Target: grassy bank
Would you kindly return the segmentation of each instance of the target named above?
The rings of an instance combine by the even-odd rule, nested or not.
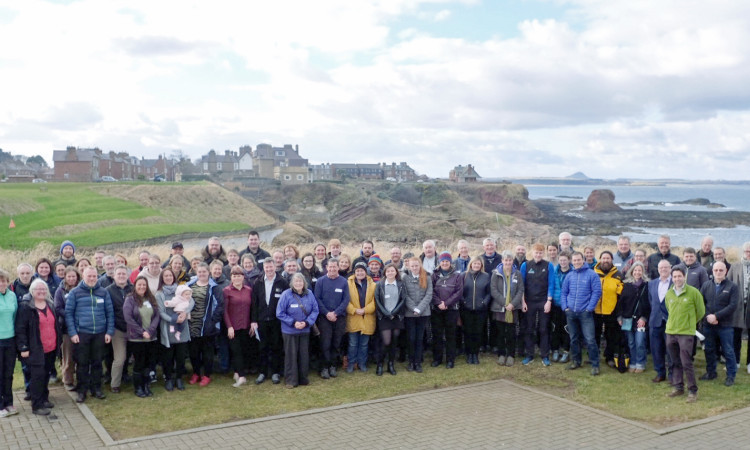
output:
[[[272,218],[244,199],[217,186],[199,183],[193,184],[129,184],[46,183],[42,184],[6,184],[1,187],[0,225],[4,230],[0,235],[0,247],[7,249],[31,249],[44,240],[56,245],[66,239],[72,240],[76,245],[85,247],[140,240],[189,232],[220,232],[245,230],[249,227],[267,225],[274,222]],[[8,229],[11,217],[15,224],[15,229]]]

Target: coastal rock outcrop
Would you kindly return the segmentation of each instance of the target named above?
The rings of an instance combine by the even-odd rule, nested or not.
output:
[[[584,210],[590,212],[606,212],[621,211],[621,209],[615,202],[615,194],[610,189],[597,189],[592,191],[587,200]]]

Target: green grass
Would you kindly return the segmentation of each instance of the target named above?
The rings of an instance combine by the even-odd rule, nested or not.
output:
[[[45,184],[3,184],[0,188],[0,195],[6,205],[0,216],[0,248],[31,249],[43,239],[56,245],[68,238],[78,245],[88,247],[113,243],[140,240],[189,232],[212,232],[242,230],[247,228],[247,224],[235,221],[223,222],[202,222],[200,218],[189,214],[165,214],[161,211],[133,202],[101,194],[92,189],[95,185],[76,183],[49,183]],[[11,218],[15,221],[16,228],[12,230],[7,228]]]
[[[161,382],[154,386],[155,397],[141,400],[133,395],[131,386],[124,384],[122,394],[109,394],[105,401],[86,401],[88,405],[114,439],[120,439],[247,419],[300,411],[490,380],[505,379],[627,418],[658,427],[704,418],[750,405],[750,377],[743,366],[738,373],[736,386],[728,388],[723,385],[723,366],[719,367],[719,379],[709,382],[699,382],[699,401],[695,404],[686,404],[684,398],[668,399],[665,395],[672,389],[665,383],[655,384],[650,381],[654,374],[651,368],[641,374],[622,374],[603,365],[601,376],[592,378],[587,367],[569,372],[560,363],[544,368],[538,358],[528,367],[521,366],[520,360],[511,368],[497,366],[494,357],[484,356],[480,366],[469,366],[460,358],[454,370],[426,366],[424,374],[408,373],[403,363],[397,365],[398,375],[377,377],[372,369],[368,373],[340,374],[338,378],[326,381],[311,373],[311,385],[291,390],[268,382],[256,387],[251,381],[240,389],[233,389],[231,376],[217,375],[210,387],[202,388],[187,385],[186,392],[166,392]],[[696,360],[696,373],[699,377],[704,371],[703,352],[699,351]],[[164,420],[164,408],[182,413],[170,416],[170,421]]]

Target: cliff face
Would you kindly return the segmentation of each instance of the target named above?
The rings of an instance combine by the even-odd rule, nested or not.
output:
[[[483,184],[457,186],[453,187],[463,198],[476,204],[482,208],[495,212],[510,215],[517,218],[528,219],[538,218],[542,216],[541,211],[529,201],[528,195],[528,191],[523,185],[513,184]]]
[[[620,211],[621,209],[615,202],[615,195],[610,189],[600,189],[592,191],[587,200],[584,210],[590,212],[607,212]]]

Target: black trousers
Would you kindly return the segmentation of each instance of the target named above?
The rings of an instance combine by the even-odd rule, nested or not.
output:
[[[301,384],[305,385],[309,383],[308,375],[309,373],[309,343],[310,333],[303,333],[301,334],[283,334],[284,350],[285,357],[284,366],[284,371],[285,383],[288,385],[297,386]]]
[[[164,374],[167,379],[169,379],[173,377],[180,378],[185,374],[185,360],[189,352],[189,343],[172,344],[167,348],[162,346],[161,352]]]
[[[101,390],[102,380],[102,362],[105,344],[104,339],[104,333],[94,334],[78,333],[79,343],[73,345],[73,349],[74,359],[77,365],[76,374],[78,384],[76,391],[85,393],[87,389],[93,393]]]
[[[526,357],[533,358],[535,353],[535,345],[537,341],[535,338],[535,331],[538,336],[541,357],[546,359],[549,355],[549,329],[550,313],[544,313],[544,308],[545,302],[537,302],[533,303],[527,303],[527,310],[524,316],[525,322],[525,351]]]
[[[465,346],[467,354],[478,354],[483,332],[485,326],[487,315],[487,311],[480,311],[462,310],[461,315],[465,337]]]
[[[283,367],[282,341],[280,323],[277,319],[268,321],[260,322],[258,328],[260,332],[259,355],[259,373],[268,375],[269,370],[273,374],[281,374]]]
[[[147,377],[149,371],[150,373],[152,363],[157,359],[157,348],[158,344],[154,341],[148,342],[131,342],[130,345],[134,359],[133,372],[135,374],[140,374]]]
[[[201,369],[203,369],[203,375],[209,377],[212,375],[215,350],[215,336],[192,337],[189,343],[189,351],[190,359],[193,371],[194,374],[201,375]],[[134,367],[134,372],[136,371]]]
[[[32,410],[43,409],[45,402],[49,401],[49,396],[48,383],[51,371],[54,366],[56,355],[56,351],[52,351],[44,354],[44,365],[28,365],[31,375],[30,390]]]
[[[497,335],[497,339],[495,344],[498,348],[498,356],[508,356],[515,357],[516,347],[516,339],[515,335],[516,327],[516,322],[509,323],[500,321],[495,321],[498,330]]]
[[[234,371],[241,377],[246,377],[249,372],[251,357],[251,351],[250,342],[252,338],[250,337],[248,328],[241,330],[235,330],[234,338],[229,340],[229,344],[231,351],[231,358]]]
[[[346,317],[340,317],[334,322],[329,321],[324,315],[318,317],[317,323],[320,331],[321,353],[322,364],[321,369],[327,368],[331,366],[335,366],[339,364],[342,339],[346,331]]]
[[[443,361],[444,347],[446,351],[446,361],[454,361],[456,354],[456,331],[459,315],[459,311],[455,309],[440,310],[439,308],[432,308],[430,317],[432,328],[433,360],[438,361]]]
[[[12,384],[17,353],[14,338],[9,339],[11,345],[3,347],[0,347],[0,409],[4,409],[8,406],[13,406],[13,401]]]
[[[606,345],[604,352],[605,361],[609,361],[614,360],[614,355],[620,353],[622,336],[621,330],[614,313],[608,315],[598,314],[594,314],[595,330],[595,338],[597,345],[600,345],[602,335],[605,337]]]
[[[551,348],[554,352],[559,350],[568,351],[570,347],[570,339],[565,327],[567,323],[567,319],[565,314],[562,310],[561,307],[553,305],[551,313],[551,320],[552,326],[550,342],[551,340]]]

